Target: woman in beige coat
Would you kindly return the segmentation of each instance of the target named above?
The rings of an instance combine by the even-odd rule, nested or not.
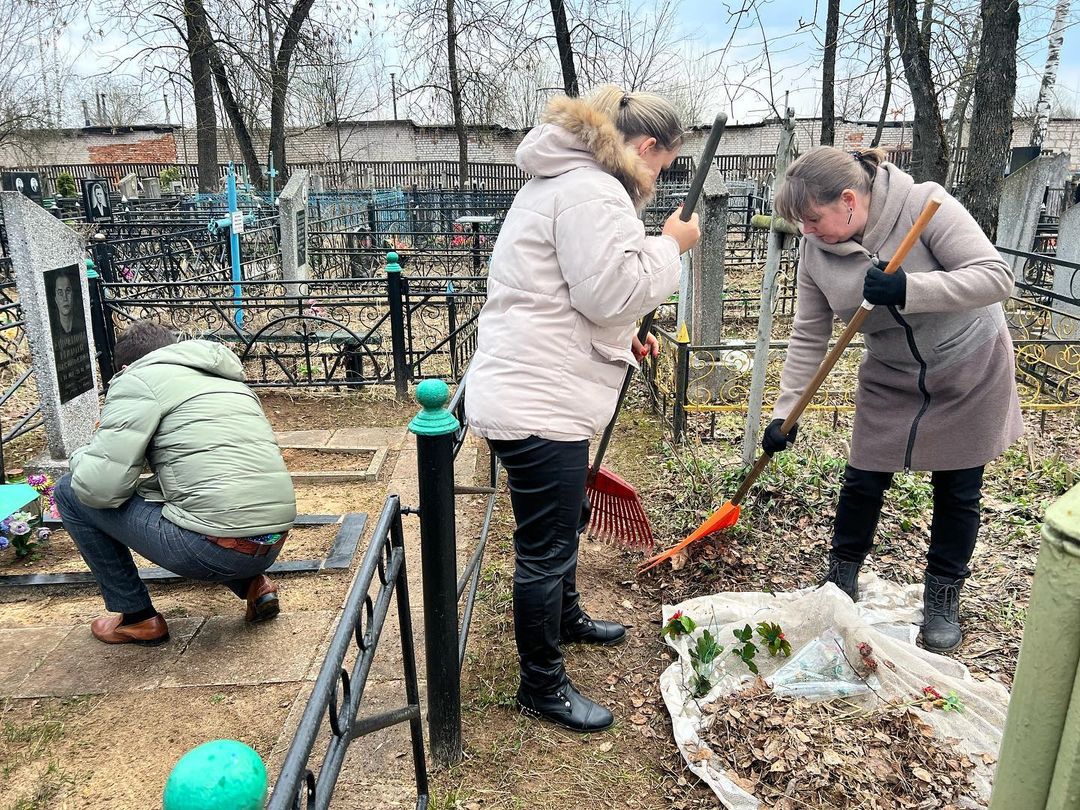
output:
[[[577,731],[597,731],[612,725],[613,713],[577,692],[565,673],[559,643],[578,642],[608,645],[622,642],[626,631],[620,624],[591,619],[580,606],[575,574],[591,437],[612,417],[622,379],[645,351],[634,335],[634,322],[669,297],[679,287],[680,255],[695,244],[699,236],[696,216],[684,224],[673,213],[659,237],[647,237],[639,213],[651,195],[659,172],[676,158],[684,133],[672,105],[657,96],[605,87],[585,100],[558,97],[549,104],[543,124],[530,131],[516,152],[516,164],[532,176],[517,195],[502,226],[490,262],[487,300],[479,318],[478,345],[468,372],[466,410],[471,430],[486,438],[506,470],[517,527],[515,531],[514,620],[522,679],[516,698],[521,709]]]
[[[784,437],[779,426],[806,387],[825,354],[834,318],[849,321],[864,299],[875,306],[862,326],[866,350],[859,372],[851,450],[838,505],[827,578],[856,600],[859,567],[871,548],[885,492],[897,470],[931,470],[934,504],[924,589],[923,645],[941,653],[957,648],[963,639],[959,621],[959,596],[978,533],[983,468],[1023,433],[1015,382],[1013,348],[1001,305],[1013,288],[1009,267],[964,207],[935,183],[916,183],[876,149],[846,152],[830,147],[816,147],[792,163],[774,204],[780,216],[800,223],[803,235],[798,273],[797,310],[773,420],[765,432],[763,447],[770,454],[787,448],[796,431]],[[881,271],[930,198],[941,193],[945,201],[895,275]]]

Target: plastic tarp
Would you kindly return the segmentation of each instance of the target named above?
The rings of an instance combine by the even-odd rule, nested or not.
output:
[[[792,695],[816,699],[838,696],[868,707],[882,702],[914,700],[928,684],[944,695],[954,691],[964,706],[963,712],[919,712],[941,739],[948,739],[975,764],[974,785],[985,803],[989,801],[993,769],[983,758],[995,761],[1001,741],[1009,695],[999,682],[973,680],[966,667],[951,658],[926,651],[915,644],[922,615],[922,585],[899,586],[865,571],[860,582],[860,601],[855,604],[834,585],[777,594],[749,592],[711,594],[663,608],[664,624],[678,610],[691,617],[698,626],[691,634],[668,640],[679,657],[660,677],[661,691],[672,720],[675,740],[689,768],[711,787],[724,806],[733,810],[752,810],[762,805],[709,760],[692,761],[691,756],[706,743],[707,704],[753,684],[756,678],[736,656],[727,657],[708,694],[696,699],[691,691],[692,668],[689,651],[706,628],[727,649],[736,643],[731,630],[764,621],[780,624],[792,648],[791,658],[771,657],[758,637],[753,640],[760,650],[754,660],[767,684],[782,681]],[[879,665],[876,678],[864,683],[848,665],[861,660],[857,647],[862,641],[871,645]],[[835,646],[842,641],[843,655]]]

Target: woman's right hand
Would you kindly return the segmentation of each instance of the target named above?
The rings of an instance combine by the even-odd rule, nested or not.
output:
[[[680,254],[689,250],[697,244],[701,236],[698,214],[692,214],[689,220],[684,222],[680,217],[682,205],[666,220],[661,234],[674,238],[679,246]]]

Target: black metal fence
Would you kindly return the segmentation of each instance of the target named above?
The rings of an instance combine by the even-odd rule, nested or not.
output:
[[[348,747],[362,736],[402,723],[409,723],[418,810],[428,806],[428,783],[402,524],[402,509],[397,496],[388,497],[355,580],[351,588],[310,697],[267,805],[268,810],[294,810],[329,807]],[[396,600],[404,679],[404,706],[360,719],[359,715],[368,679],[392,602]],[[320,764],[314,770],[311,759],[316,744],[323,735],[329,738]],[[377,575],[378,585],[373,596],[370,591]]]

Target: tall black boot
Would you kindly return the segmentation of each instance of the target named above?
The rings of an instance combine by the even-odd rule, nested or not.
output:
[[[834,552],[829,554],[829,568],[826,576],[822,584],[831,583],[835,584],[854,601],[858,601],[858,576],[862,562],[851,562],[839,559]]]
[[[956,649],[963,642],[963,634],[960,626],[959,611],[960,591],[965,580],[937,576],[927,571],[924,582],[924,613],[922,629],[923,646],[932,652],[945,653]]]

